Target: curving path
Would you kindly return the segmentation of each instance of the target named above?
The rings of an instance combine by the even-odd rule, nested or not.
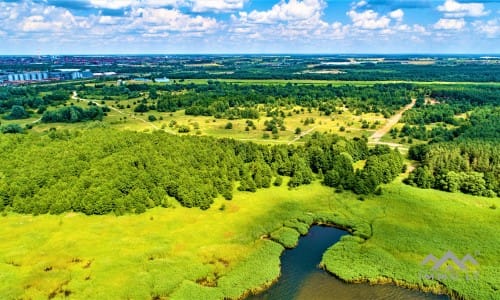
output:
[[[73,91],[71,98],[75,100],[79,100],[87,102],[91,102],[95,103],[98,106],[104,106],[97,102],[97,100],[84,99],[79,97],[78,96],[76,91]],[[141,121],[153,127],[153,129],[157,130],[161,130],[159,127],[154,124],[143,119],[137,117],[132,114],[131,114],[128,116],[135,120]],[[127,115],[124,112],[114,107],[110,106],[108,106],[111,110],[115,111],[120,114],[123,115]]]

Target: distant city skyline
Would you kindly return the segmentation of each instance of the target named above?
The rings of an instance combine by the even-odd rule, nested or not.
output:
[[[307,0],[163,0],[24,0],[20,1],[0,0],[0,55],[125,54],[295,54],[305,53],[312,54],[358,53],[389,54],[405,53],[440,54],[500,54],[500,0],[476,1],[438,0],[379,0],[345,1]]]

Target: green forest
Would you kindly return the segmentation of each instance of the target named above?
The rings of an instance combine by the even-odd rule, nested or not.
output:
[[[82,212],[86,214],[106,214],[112,212],[119,215],[129,212],[139,213],[156,206],[169,206],[169,197],[175,198],[185,207],[209,208],[216,196],[221,195],[228,200],[232,199],[234,190],[254,192],[258,189],[281,184],[281,176],[291,177],[288,184],[291,188],[310,183],[315,180],[323,180],[326,185],[365,194],[374,192],[380,183],[388,183],[402,171],[403,161],[402,155],[386,146],[380,146],[370,150],[363,139],[347,140],[334,135],[314,134],[303,146],[269,146],[224,139],[173,136],[162,132],[156,132],[152,134],[116,131],[108,129],[94,129],[83,132],[57,131],[41,134],[19,135],[6,135],[0,141],[0,159],[4,162],[0,179],[0,196],[2,209],[8,207],[19,213],[43,214],[48,213],[57,214],[68,211]],[[352,163],[366,159],[367,163],[362,170],[353,170]]]

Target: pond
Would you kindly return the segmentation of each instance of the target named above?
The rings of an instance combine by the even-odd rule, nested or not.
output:
[[[255,300],[262,299],[316,299],[331,299],[340,300],[363,299],[379,300],[386,299],[415,299],[436,300],[450,299],[446,296],[430,294],[391,285],[369,285],[368,283],[352,284],[345,283],[317,267],[321,260],[323,253],[332,245],[348,232],[333,227],[313,226],[307,235],[300,238],[298,246],[294,249],[286,250],[281,257],[281,276],[277,282],[267,290],[260,294],[246,298]]]

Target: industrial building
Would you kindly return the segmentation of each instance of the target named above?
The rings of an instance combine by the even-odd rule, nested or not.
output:
[[[9,82],[35,82],[57,80],[68,80],[85,79],[92,78],[93,74],[90,70],[86,70],[82,71],[79,69],[58,69],[49,72],[47,71],[40,71],[17,73],[12,73],[4,75],[0,77],[0,81]]]

